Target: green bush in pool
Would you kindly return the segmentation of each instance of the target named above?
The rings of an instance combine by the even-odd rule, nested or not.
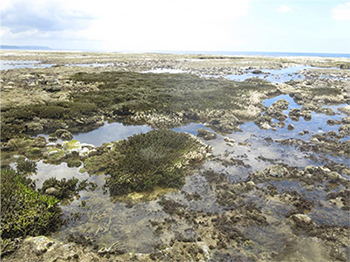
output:
[[[186,159],[186,155],[192,152],[196,152],[205,146],[200,141],[186,133],[179,133],[169,130],[154,130],[145,134],[134,135],[127,140],[123,140],[116,143],[114,147],[110,152],[104,153],[110,155],[108,163],[105,170],[110,176],[107,182],[111,195],[121,195],[130,193],[150,190],[157,186],[178,188],[184,184],[185,171],[188,165],[183,164]],[[103,155],[95,157],[95,161],[106,157]]]

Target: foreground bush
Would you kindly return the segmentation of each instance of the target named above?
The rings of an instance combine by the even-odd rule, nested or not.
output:
[[[1,231],[1,254],[2,256],[9,252],[13,251],[13,241],[17,238],[21,238],[29,235],[31,236],[44,235],[57,229],[62,224],[61,217],[61,210],[57,205],[59,200],[54,197],[41,194],[35,190],[31,179],[27,178],[25,172],[16,172],[10,168],[1,169]]]

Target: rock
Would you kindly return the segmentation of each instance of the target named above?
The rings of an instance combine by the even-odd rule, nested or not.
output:
[[[290,131],[294,129],[294,125],[293,124],[289,124],[287,127],[288,130]]]
[[[234,144],[230,142],[227,142],[226,144],[231,147],[234,147]]]
[[[329,119],[327,121],[328,126],[329,125],[338,125],[342,123],[343,122],[339,120]]]
[[[253,74],[261,74],[264,72],[262,71],[257,69],[250,72]]]
[[[350,117],[346,117],[342,118],[342,123],[345,124],[350,124]]]
[[[311,174],[315,174],[319,172],[320,172],[320,168],[316,166],[312,165],[308,166],[305,168],[305,170],[306,172]]]
[[[59,196],[60,193],[59,190],[53,187],[49,187],[51,188],[47,188],[45,191],[45,195],[46,194],[54,196]]]
[[[56,134],[52,133],[54,134],[49,134],[48,139],[50,141],[56,141],[57,139],[57,138]]]
[[[247,184],[248,189],[252,189],[255,188],[256,185],[255,184],[253,181],[248,181]]]
[[[338,108],[338,110],[347,115],[350,116],[350,105],[349,105],[342,107]]]
[[[319,143],[320,142],[316,137],[312,137],[310,140],[311,143]]]
[[[64,140],[70,140],[74,137],[73,136],[68,130],[64,129],[59,129],[55,131],[55,135],[59,138],[60,138]]]
[[[204,138],[205,140],[209,140],[216,139],[217,137],[217,135],[216,134],[209,131],[205,129],[198,129],[197,132],[197,136],[200,137]]]
[[[307,225],[311,223],[312,221],[310,217],[305,214],[294,214],[293,216],[292,214],[292,219],[299,224],[305,224]]]
[[[285,122],[281,121],[277,123],[277,126],[281,128],[284,128],[285,126]]]
[[[45,87],[44,90],[48,92],[57,92],[62,90],[62,87],[60,86],[47,86],[49,87]]]
[[[304,113],[303,114],[304,120],[306,121],[310,121],[312,117],[311,114],[312,113],[306,112]]]
[[[334,113],[333,109],[329,108],[323,108],[319,111],[321,111],[321,113],[323,113],[329,116],[331,116],[335,115],[335,111]]]
[[[228,137],[224,137],[224,141],[228,143],[235,143],[235,140]]]
[[[343,135],[349,136],[350,134],[350,124],[345,124],[339,127],[339,132],[342,136]]]
[[[280,111],[285,110],[287,110],[289,105],[289,102],[288,101],[284,99],[281,99],[277,101],[272,104],[270,108],[273,108]]]
[[[272,128],[267,122],[265,122],[259,126],[263,129],[264,129],[268,130]]]
[[[280,165],[275,165],[273,166],[268,167],[265,171],[271,176],[276,177],[283,177],[289,174],[288,169]]]
[[[48,238],[44,236],[39,236],[37,237],[28,237],[23,241],[27,243],[28,243],[32,246],[32,250],[37,256],[41,255],[49,250],[53,248],[53,241],[52,241]]]

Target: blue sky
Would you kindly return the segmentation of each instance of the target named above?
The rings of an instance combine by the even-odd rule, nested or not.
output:
[[[1,23],[0,36],[2,45],[37,45],[48,46],[55,49],[110,51],[154,51],[158,50],[191,51],[242,51],[350,53],[350,1],[324,0],[294,0],[290,1],[276,0],[217,0],[213,1],[185,0],[140,0],[116,1],[102,0],[97,1],[77,0],[2,0],[0,5]]]

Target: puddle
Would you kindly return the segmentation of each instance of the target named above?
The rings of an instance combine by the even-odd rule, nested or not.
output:
[[[146,125],[140,126],[130,126],[124,125],[120,123],[105,123],[103,126],[97,129],[90,132],[86,133],[73,134],[73,139],[82,142],[80,143],[85,143],[92,144],[96,146],[100,146],[104,143],[126,139],[131,136],[137,134],[142,133],[146,133],[152,130],[152,128]]]
[[[287,82],[293,80],[303,80],[307,77],[304,74],[304,70],[311,69],[326,69],[324,68],[315,67],[307,66],[295,66],[293,67],[289,67],[281,69],[260,69],[261,73],[255,74],[253,73],[254,69],[250,70],[246,70],[246,73],[238,75],[227,75],[226,78],[230,80],[243,81],[249,78],[253,78],[264,79],[270,82],[278,83],[282,83]],[[324,79],[345,80],[349,78],[334,76],[326,74],[319,76],[310,74],[307,78],[315,78],[319,77]],[[330,69],[343,70],[338,68],[332,68]],[[331,68],[326,68],[329,69]],[[338,71],[341,72],[343,71]]]
[[[72,67],[77,67],[75,66],[80,67],[110,67],[116,65],[113,63],[89,63],[87,64],[82,63],[78,64],[65,64],[65,66]]]
[[[160,68],[158,69],[151,70],[145,71],[142,72],[145,73],[170,73],[174,74],[185,73],[187,72],[179,69],[172,69]]]
[[[7,60],[6,60],[1,60],[0,63],[0,70],[18,69],[21,68],[46,68],[51,67],[55,64],[44,64],[39,61],[34,60],[28,61]]]
[[[296,66],[294,67],[290,67],[276,70],[266,69],[261,69],[262,73],[257,74],[251,73],[255,70],[247,70],[247,73],[239,75],[227,75],[226,78],[237,81],[243,81],[249,78],[255,78],[264,79],[270,82],[274,82],[281,83],[286,82],[292,80],[300,80],[305,79],[305,76],[301,74],[298,74],[298,71],[302,71],[301,70],[313,68],[314,67],[308,66]]]

